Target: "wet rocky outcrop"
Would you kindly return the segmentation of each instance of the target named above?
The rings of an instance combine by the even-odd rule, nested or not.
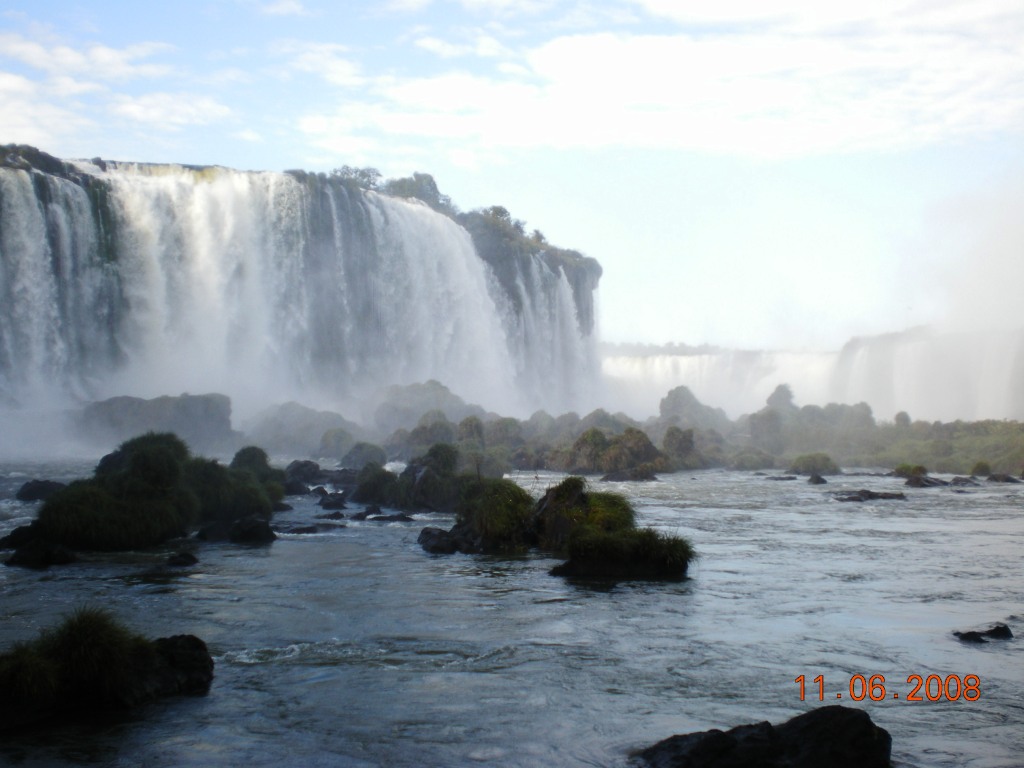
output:
[[[801,714],[780,725],[773,725],[767,722],[738,726],[727,731],[717,729],[671,737],[637,754],[649,768],[824,768],[890,768],[891,738],[887,731],[873,723],[867,713],[861,710],[840,706],[826,706]]]
[[[958,638],[961,642],[967,643],[980,644],[986,643],[992,639],[1004,640],[1013,638],[1012,632],[1006,624],[997,622],[987,630],[981,631],[972,630],[966,631],[954,631],[953,635]]]

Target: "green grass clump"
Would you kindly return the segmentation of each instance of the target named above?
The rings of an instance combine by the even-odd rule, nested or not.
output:
[[[637,529],[608,532],[584,527],[572,536],[568,549],[569,561],[555,570],[563,575],[598,578],[683,579],[695,554],[691,545],[685,538],[662,533],[649,529]]]
[[[797,456],[791,463],[790,472],[794,474],[805,474],[834,475],[840,473],[840,469],[836,462],[826,453],[816,452],[817,453],[804,454]]]
[[[574,531],[582,527],[607,532],[635,528],[636,513],[622,494],[606,492],[588,492],[584,477],[570,476],[548,491],[538,504],[535,517],[541,547],[556,552],[564,552]]]
[[[893,472],[896,476],[908,479],[914,477],[923,477],[928,475],[928,469],[922,465],[915,465],[907,463],[902,463],[895,467]]]
[[[986,477],[993,474],[991,466],[987,461],[977,461],[972,468],[970,474],[975,477]]]
[[[533,498],[514,481],[503,479],[474,479],[464,483],[456,511],[459,523],[468,526],[480,540],[485,551],[492,552],[513,552],[525,550],[535,539],[532,523]]]
[[[153,664],[157,657],[155,646],[148,640],[132,632],[103,609],[87,607],[78,609],[55,628],[42,632],[37,640],[18,644],[0,656],[0,688],[3,692],[0,714],[6,724],[31,721],[51,712],[87,707],[91,709],[121,707],[132,704],[133,685],[141,670]]]

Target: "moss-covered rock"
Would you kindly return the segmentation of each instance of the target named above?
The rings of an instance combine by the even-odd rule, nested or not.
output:
[[[648,529],[637,529],[608,532],[585,527],[570,538],[568,550],[568,561],[552,570],[553,575],[581,578],[675,580],[685,578],[690,563],[695,555],[691,545],[686,539]]]
[[[470,480],[462,485],[460,498],[456,510],[458,524],[465,527],[481,552],[514,552],[523,551],[536,542],[536,535],[533,526],[533,498],[512,480],[484,478]]]

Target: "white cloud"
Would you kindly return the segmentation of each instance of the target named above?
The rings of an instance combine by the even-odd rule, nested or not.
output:
[[[224,119],[232,113],[230,109],[210,98],[193,94],[160,92],[147,94],[137,97],[119,95],[114,99],[112,110],[116,114],[162,130],[177,130],[190,125],[204,125]]]
[[[278,0],[277,2],[265,3],[260,8],[261,12],[267,15],[283,16],[287,15],[302,16],[309,15],[309,12],[299,0]]]
[[[142,60],[173,49],[170,45],[152,42],[140,43],[119,49],[101,45],[93,45],[80,50],[66,45],[47,46],[17,34],[0,34],[0,56],[7,57],[54,76],[85,75],[94,80],[122,81],[137,78],[163,77],[171,73],[171,68],[165,65],[146,63]]]
[[[84,134],[95,125],[91,121],[72,110],[52,103],[44,98],[45,88],[30,80],[18,75],[0,72],[0,118],[5,142],[24,143],[43,147],[55,144],[59,137]]]
[[[360,73],[359,65],[346,56],[348,49],[345,45],[322,43],[312,43],[297,41],[285,41],[277,45],[276,52],[289,58],[288,70],[293,73],[314,74],[335,85],[348,87],[362,84],[366,80]]]

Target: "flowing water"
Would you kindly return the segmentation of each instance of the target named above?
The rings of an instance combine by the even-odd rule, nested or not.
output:
[[[98,558],[44,572],[0,568],[0,648],[27,638],[82,603],[108,606],[139,632],[152,636],[189,632],[206,639],[216,660],[216,678],[207,697],[167,699],[129,716],[4,737],[0,759],[13,765],[182,766],[626,766],[631,751],[678,733],[766,720],[777,722],[824,703],[860,706],[892,734],[895,766],[992,768],[1024,765],[1024,647],[1019,639],[968,646],[950,634],[1004,620],[1019,637],[1024,633],[1024,582],[1019,568],[1024,536],[1024,486],[986,484],[977,488],[906,489],[907,500],[840,504],[831,494],[842,489],[902,490],[892,478],[841,476],[825,486],[776,481],[749,473],[710,471],[666,476],[655,483],[603,484],[626,493],[638,507],[642,524],[690,537],[701,555],[684,583],[577,584],[547,575],[555,560],[539,555],[511,558],[426,555],[415,542],[424,524],[449,524],[444,516],[418,516],[415,523],[349,522],[315,535],[285,535],[266,549],[204,544],[198,566],[173,571],[161,565],[166,552]],[[6,466],[0,475],[2,530],[30,519],[35,506],[10,500],[25,477],[87,474],[89,467]],[[908,701],[910,676],[979,677],[978,700]],[[855,676],[885,675],[885,699],[850,701],[864,691]],[[302,499],[276,522],[310,522],[319,509]],[[556,475],[518,477],[537,496]],[[795,680],[801,674],[806,680],[805,701]]]

